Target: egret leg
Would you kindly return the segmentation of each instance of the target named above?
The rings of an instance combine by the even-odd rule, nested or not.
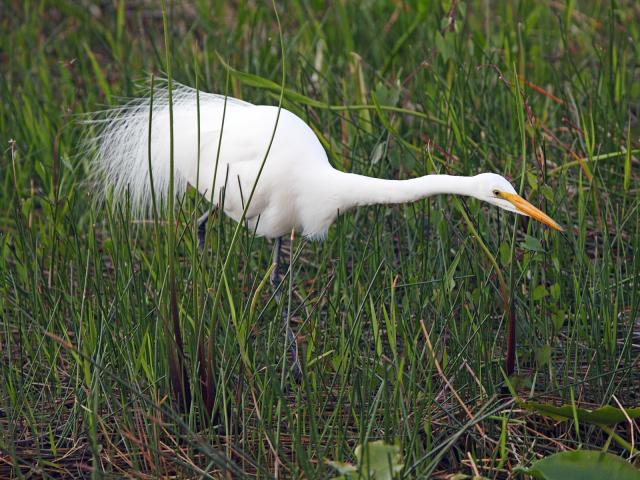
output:
[[[299,356],[298,347],[295,335],[290,325],[287,313],[284,309],[282,315],[285,325],[288,352],[291,354],[292,362],[291,371],[295,381],[299,384],[302,378],[302,371]],[[281,298],[281,289],[282,277],[280,273],[280,262],[282,239],[279,237],[274,240],[273,261],[275,267],[270,276],[270,284],[274,291],[274,297],[279,305]]]
[[[197,234],[200,250],[204,249],[205,244],[206,232],[206,225],[208,220],[213,213],[215,208],[211,208],[201,216],[197,219]]]

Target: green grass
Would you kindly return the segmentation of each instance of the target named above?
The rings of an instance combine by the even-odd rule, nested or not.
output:
[[[0,476],[177,476],[327,478],[333,474],[324,460],[352,461],[355,445],[371,440],[399,441],[404,457],[406,479],[461,472],[505,479],[515,466],[567,448],[606,449],[638,463],[638,458],[595,427],[575,422],[557,423],[520,409],[504,387],[506,320],[498,276],[503,275],[517,323],[517,374],[509,382],[522,398],[585,405],[639,405],[640,311],[640,176],[638,170],[640,87],[640,9],[632,2],[487,2],[392,2],[282,2],[278,11],[282,24],[286,82],[283,106],[301,115],[321,137],[333,164],[340,169],[387,178],[407,178],[432,172],[467,174],[493,170],[508,175],[529,199],[566,227],[564,236],[470,200],[436,198],[406,206],[365,208],[341,217],[321,244],[294,237],[286,254],[291,264],[285,304],[302,339],[306,380],[298,388],[285,373],[284,334],[267,282],[272,243],[243,230],[234,242],[235,223],[217,214],[211,223],[205,254],[198,253],[193,222],[206,207],[193,191],[178,201],[177,222],[133,220],[125,205],[92,206],[92,192],[84,182],[90,161],[78,152],[84,128],[77,117],[139,94],[150,73],[171,74],[174,80],[258,103],[278,104],[283,67],[277,19],[270,2],[173,2],[168,5],[166,51],[160,2],[114,0],[109,2],[8,0],[0,17],[0,358]],[[211,423],[198,378],[203,364],[216,384],[216,407],[224,421],[217,427]],[[182,409],[171,386],[170,364],[183,364],[192,399]],[[629,442],[640,437],[637,424],[621,424],[615,431]],[[182,334],[184,357],[175,352],[174,321]],[[443,377],[465,404],[471,419]]]

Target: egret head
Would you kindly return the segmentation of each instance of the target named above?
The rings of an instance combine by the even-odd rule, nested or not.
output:
[[[475,197],[508,211],[513,212],[530,217],[550,227],[559,231],[563,231],[563,228],[547,215],[519,196],[509,181],[499,175],[491,173],[484,173],[476,176],[478,190]]]

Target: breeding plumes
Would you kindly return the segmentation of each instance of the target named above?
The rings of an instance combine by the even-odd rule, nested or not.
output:
[[[429,175],[407,180],[388,180],[342,172],[332,167],[319,140],[311,128],[300,118],[287,110],[272,106],[255,105],[227,97],[199,92],[200,125],[198,129],[198,99],[196,90],[180,85],[173,90],[174,192],[178,197],[191,185],[234,220],[239,221],[246,207],[245,221],[256,234],[275,239],[274,262],[279,263],[280,238],[294,230],[311,239],[323,238],[337,215],[363,205],[408,203],[439,194],[455,194],[473,197],[508,211],[529,216],[556,230],[563,230],[554,220],[520,197],[505,178],[492,172],[471,176]],[[151,206],[151,176],[157,199],[166,201],[170,175],[169,97],[166,87],[155,91],[151,108],[149,98],[137,100],[122,107],[102,112],[93,120],[99,132],[88,144],[95,153],[93,176],[101,196],[110,190],[116,200],[126,197],[136,213],[145,213]],[[202,246],[208,214],[199,219],[199,237]],[[271,283],[277,289],[280,278],[276,267]],[[294,374],[299,377],[299,367],[295,351]],[[293,335],[287,323],[287,335],[294,347]],[[255,191],[248,206],[246,202],[255,184]]]

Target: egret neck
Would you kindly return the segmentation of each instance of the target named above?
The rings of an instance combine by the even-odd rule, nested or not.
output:
[[[477,184],[475,177],[443,175],[428,175],[416,178],[404,180],[389,180],[370,177],[334,170],[327,188],[339,202],[341,211],[346,211],[361,206],[379,204],[398,204],[412,202],[428,197],[441,194],[450,194],[474,196],[477,190]]]

